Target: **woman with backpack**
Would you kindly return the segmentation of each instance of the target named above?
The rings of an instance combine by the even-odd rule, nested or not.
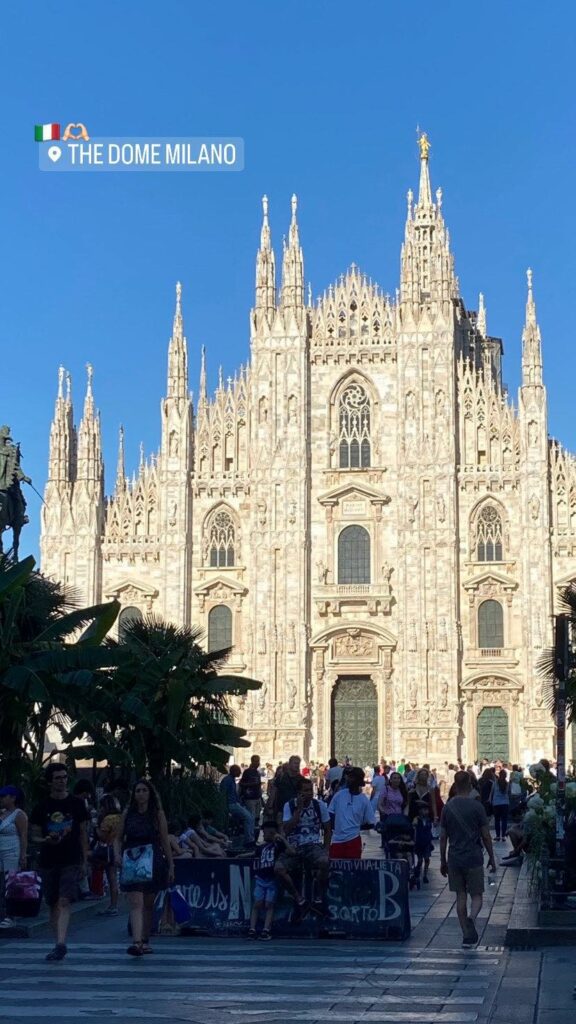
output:
[[[507,778],[507,774],[505,770],[501,769],[492,785],[491,801],[494,818],[495,836],[496,841],[505,841],[506,837],[510,799],[510,785]]]

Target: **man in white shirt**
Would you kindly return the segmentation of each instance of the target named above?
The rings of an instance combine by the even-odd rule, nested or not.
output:
[[[362,791],[365,783],[363,768],[353,767],[348,774],[348,787],[340,789],[332,799],[329,810],[333,828],[332,840],[329,852],[330,859],[361,859],[362,853],[361,830],[375,826],[374,812],[369,799]]]

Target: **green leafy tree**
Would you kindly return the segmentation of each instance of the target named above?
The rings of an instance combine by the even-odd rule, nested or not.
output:
[[[116,663],[119,653],[101,643],[118,615],[119,605],[115,602],[71,610],[64,589],[35,570],[35,562],[32,556],[16,563],[3,554],[0,558],[0,782],[21,778],[30,762],[42,764],[46,731],[53,720],[76,716],[80,706],[89,701],[95,672]]]
[[[100,673],[89,716],[81,717],[65,737],[70,743],[86,735],[92,742],[75,753],[106,760],[112,765],[133,765],[139,776],[147,772],[158,781],[170,775],[172,763],[189,770],[208,762],[221,768],[228,762],[230,747],[249,747],[245,731],[233,724],[230,698],[259,688],[261,684],[253,679],[217,673],[228,657],[229,650],[206,653],[200,645],[202,632],[199,628],[173,625],[154,616],[132,622],[123,629],[120,644],[107,640],[109,649],[122,649],[122,659],[112,673]]]

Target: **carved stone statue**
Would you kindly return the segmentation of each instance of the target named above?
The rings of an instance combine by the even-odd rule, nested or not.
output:
[[[439,704],[440,708],[445,709],[448,704],[448,683],[445,677],[442,677],[439,682],[438,692],[439,696]]]
[[[322,584],[327,584],[328,568],[324,562],[325,561],[319,560],[316,565],[318,572],[318,582]]]
[[[408,698],[410,707],[414,710],[417,706],[418,698],[418,693],[417,682],[415,678],[412,678],[409,683],[408,690]]]
[[[31,484],[31,479],[25,475],[21,468],[20,462],[21,456],[19,444],[14,444],[10,436],[10,428],[5,425],[0,427],[0,553],[3,549],[2,544],[2,532],[11,527],[13,535],[13,542],[12,547],[15,560],[18,556],[19,540],[22,527],[29,521],[26,512],[26,503],[20,486],[22,482]]]

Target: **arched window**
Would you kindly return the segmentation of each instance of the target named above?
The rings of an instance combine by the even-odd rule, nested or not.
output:
[[[370,400],[363,387],[356,381],[347,386],[340,397],[339,408],[339,468],[363,468],[370,467],[371,461],[370,420]]]
[[[127,606],[120,611],[118,618],[118,638],[121,643],[125,636],[126,628],[135,623],[143,620],[143,616],[141,610],[134,606]]]
[[[338,584],[365,584],[370,583],[370,537],[368,531],[363,527],[352,525],[342,530],[338,538]]]
[[[501,561],[503,557],[502,534],[502,519],[497,509],[492,505],[486,505],[481,510],[476,521],[476,550],[477,560],[482,562]]]
[[[208,652],[223,650],[232,646],[232,613],[229,607],[225,605],[218,605],[211,609],[208,616]]]
[[[209,529],[209,563],[211,567],[230,567],[235,565],[235,530],[232,515],[222,508],[212,518]]]
[[[498,601],[492,600],[486,600],[478,607],[478,644],[479,648],[489,649],[500,648],[504,647],[503,611],[502,606]]]

